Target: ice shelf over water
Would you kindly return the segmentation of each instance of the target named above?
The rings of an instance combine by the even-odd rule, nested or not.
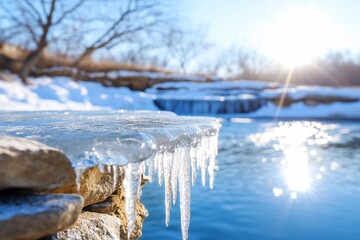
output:
[[[187,239],[190,220],[190,203],[191,187],[197,176],[197,170],[200,169],[203,186],[206,184],[206,173],[209,177],[209,187],[213,187],[216,166],[215,159],[217,153],[218,135],[220,124],[217,119],[208,117],[194,117],[178,116],[170,112],[142,111],[107,111],[73,112],[55,111],[51,112],[0,112],[0,134],[23,137],[41,142],[60,149],[68,156],[77,172],[77,183],[80,183],[82,171],[87,168],[98,165],[101,170],[112,172],[115,178],[122,173],[120,166],[124,166],[125,170],[124,186],[126,199],[125,203],[128,222],[129,236],[135,225],[136,201],[140,191],[139,187],[142,174],[153,181],[157,172],[159,184],[165,186],[165,206],[166,210],[165,223],[169,224],[170,217],[171,203],[175,204],[178,191],[180,195],[181,225],[183,239]]]

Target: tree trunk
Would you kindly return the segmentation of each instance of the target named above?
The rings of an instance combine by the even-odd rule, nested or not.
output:
[[[85,50],[74,63],[73,65],[75,68],[79,68],[80,67],[82,62],[88,60],[86,59],[90,59],[93,53],[96,49],[92,47],[88,47],[90,48],[86,48]]]
[[[29,84],[28,78],[33,67],[41,55],[45,47],[41,47],[31,52],[23,62],[18,74],[22,82],[27,85]]]
[[[31,70],[47,46],[47,36],[52,25],[52,20],[53,14],[55,10],[55,6],[56,0],[52,0],[51,2],[51,6],[49,12],[49,13],[46,18],[46,23],[42,25],[42,34],[38,43],[37,44],[37,48],[28,55],[24,61],[18,75],[24,84],[29,84],[28,77],[31,71]]]
[[[75,60],[72,66],[75,71],[72,71],[72,76],[71,76],[73,80],[77,80],[80,75],[81,75],[82,69],[81,64],[88,59],[91,58],[92,54],[96,49],[89,47],[90,48],[86,48],[84,52]]]

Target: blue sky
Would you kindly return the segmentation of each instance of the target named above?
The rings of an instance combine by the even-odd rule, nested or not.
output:
[[[201,26],[207,30],[209,40],[223,47],[228,47],[234,44],[254,48],[261,48],[267,41],[269,31],[274,27],[273,23],[279,15],[286,13],[290,9],[311,9],[327,17],[329,31],[328,36],[323,36],[327,44],[321,46],[323,51],[332,50],[349,50],[355,53],[360,53],[360,0],[248,0],[181,0],[180,7],[181,14],[188,24],[195,26]],[[339,39],[335,39],[335,35],[340,36]]]

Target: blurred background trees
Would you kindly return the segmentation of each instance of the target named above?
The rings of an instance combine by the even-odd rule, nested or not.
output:
[[[155,71],[188,74],[202,74],[214,76],[220,76],[227,80],[242,79],[283,82],[286,78],[290,68],[265,58],[259,51],[239,46],[234,46],[229,49],[222,49],[207,41],[206,32],[196,26],[188,27],[176,14],[174,7],[175,0],[167,1],[155,0],[3,0],[0,3],[0,19],[1,23],[0,42],[0,69],[10,70],[18,75],[24,83],[28,83],[28,75],[38,76],[41,69],[68,69],[66,74],[74,78],[83,79],[82,75],[92,72],[105,72],[116,70]],[[292,84],[345,85],[360,85],[360,60],[350,56],[347,52],[334,52],[315,60],[312,64],[295,67]]]

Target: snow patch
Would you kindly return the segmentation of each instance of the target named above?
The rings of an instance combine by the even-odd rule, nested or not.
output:
[[[105,109],[146,110],[157,110],[153,103],[152,96],[141,92],[132,91],[125,87],[117,88],[105,87],[98,83],[94,82],[76,82],[68,78],[62,77],[57,77],[52,79],[47,77],[43,77],[30,80],[32,84],[30,87],[24,85],[18,80],[12,82],[0,81],[0,110],[23,111],[48,110],[101,110]]]

